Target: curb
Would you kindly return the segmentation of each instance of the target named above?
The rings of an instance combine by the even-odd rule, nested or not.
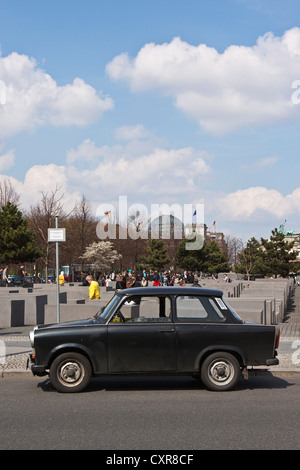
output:
[[[5,378],[6,376],[10,376],[10,377],[14,375],[19,376],[23,375],[24,376],[31,376],[33,377],[31,370],[17,369],[8,369],[6,370],[0,371],[0,378]]]
[[[249,376],[271,376],[275,377],[290,376],[295,376],[300,375],[300,370],[298,369],[280,369],[276,370],[264,369],[259,369],[255,370],[250,369],[249,372]]]

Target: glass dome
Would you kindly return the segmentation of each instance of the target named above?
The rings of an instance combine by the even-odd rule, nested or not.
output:
[[[180,239],[184,238],[184,226],[182,222],[177,218],[172,215],[162,215],[150,221],[148,226],[149,228],[150,237],[157,239],[159,238],[164,239],[169,239],[171,238]]]

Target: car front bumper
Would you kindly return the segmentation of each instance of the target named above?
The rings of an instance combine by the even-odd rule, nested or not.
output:
[[[43,376],[48,375],[48,373],[44,365],[39,365],[35,363],[34,354],[30,354],[30,355],[27,361],[27,368],[28,368],[32,371],[33,375],[42,377]]]

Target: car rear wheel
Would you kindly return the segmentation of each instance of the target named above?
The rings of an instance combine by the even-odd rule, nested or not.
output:
[[[240,378],[240,366],[236,358],[232,354],[225,352],[216,352],[207,357],[204,361],[201,368],[201,379],[203,383],[208,389],[216,391],[224,391],[232,389]]]
[[[49,376],[54,387],[60,392],[80,392],[87,386],[90,381],[92,373],[91,365],[88,359],[84,356],[78,353],[69,352],[59,355],[53,362],[50,368]]]

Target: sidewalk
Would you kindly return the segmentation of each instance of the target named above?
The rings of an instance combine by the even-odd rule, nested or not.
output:
[[[285,321],[279,325],[281,333],[280,342],[278,351],[279,365],[266,368],[264,370],[268,370],[273,375],[296,374],[300,374],[300,286],[295,286],[294,292],[289,303],[288,309],[285,317]],[[29,333],[33,328],[33,326],[22,326],[20,327],[13,327],[4,329],[0,329],[0,352],[0,378],[12,373],[16,373],[31,374],[31,372],[27,367],[27,360],[32,350],[29,338]]]
[[[27,360],[32,350],[29,338],[29,333],[33,328],[33,326],[24,326],[20,327],[12,327],[8,329],[0,329],[0,337],[1,345],[5,344],[5,359],[0,355],[0,377],[8,373],[31,373],[31,371],[27,369]],[[3,353],[2,348],[0,348],[1,353]]]

